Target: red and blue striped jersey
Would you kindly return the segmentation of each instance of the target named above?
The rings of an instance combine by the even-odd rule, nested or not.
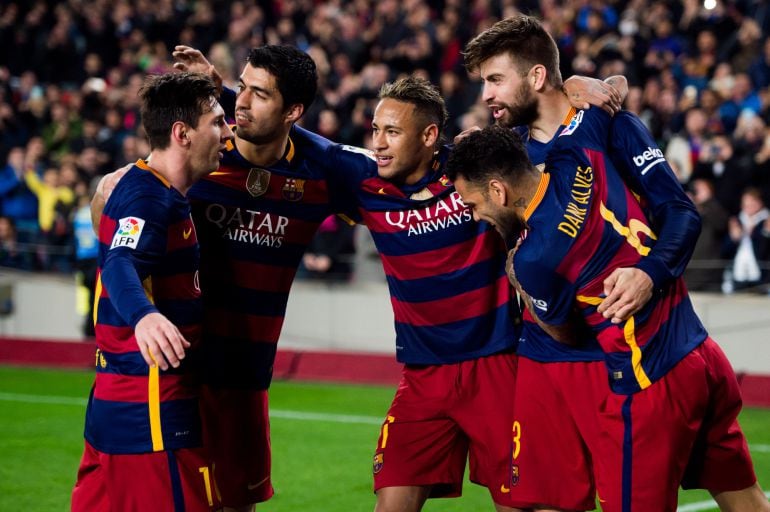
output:
[[[625,182],[643,203],[645,214],[659,235],[659,239],[647,256],[634,265],[644,271],[651,277],[655,290],[660,289],[668,282],[681,276],[692,254],[700,229],[700,217],[695,207],[685,193],[650,133],[635,114],[624,111],[613,116],[608,137],[604,142],[601,151],[608,155]],[[537,326],[529,313],[525,311],[523,328],[518,350],[520,355],[543,362],[556,361],[596,361],[605,358],[594,337],[584,337],[578,348],[558,343]],[[542,168],[551,149],[563,131],[571,131],[577,122],[576,111],[572,109],[553,139],[547,143],[542,143],[528,137],[527,128],[518,128],[519,134],[523,137],[531,162]]]
[[[383,261],[395,317],[397,359],[401,362],[419,364],[451,363],[492,354],[514,347],[519,335],[510,318],[517,314],[504,270],[505,252],[501,239],[487,223],[477,223],[441,170],[446,152],[437,161],[437,168],[413,187],[399,187],[378,177],[376,164],[367,151],[336,144],[295,126],[291,133],[292,145],[285,158],[274,167],[263,169],[252,166],[233,150],[227,152],[219,170],[194,186],[189,194],[202,248],[201,284],[205,303],[204,342],[207,382],[264,388],[269,385],[276,344],[283,320],[289,289],[304,249],[321,221],[331,213],[343,213],[368,225]],[[234,93],[226,88],[220,100],[228,113],[232,111]],[[266,232],[270,226],[282,233]],[[302,192],[293,191],[299,181]]]
[[[569,323],[575,308],[581,313],[604,351],[612,389],[619,393],[631,393],[645,388],[665,374],[680,360],[706,338],[707,334],[694,311],[682,279],[673,279],[658,289],[646,306],[622,325],[613,325],[595,310],[602,299],[604,279],[616,268],[640,265],[649,255],[658,238],[637,197],[626,184],[606,152],[611,123],[610,117],[598,108],[577,113],[569,128],[563,131],[549,153],[539,189],[525,214],[529,228],[514,260],[517,276],[523,288],[531,298],[541,320],[548,324],[559,325]]]
[[[506,253],[502,239],[488,223],[474,221],[470,210],[461,200],[452,183],[444,176],[443,165],[448,155],[448,148],[443,148],[434,161],[433,169],[416,184],[399,186],[378,176],[376,165],[356,148],[343,147],[336,154],[338,171],[346,174],[345,182],[357,199],[359,215],[370,231],[381,258],[390,292],[395,322],[397,360],[409,364],[447,364],[477,358],[515,348],[519,333],[513,322],[517,309],[504,269]],[[363,159],[371,163],[363,175],[358,167],[349,162]]]
[[[95,360],[96,376],[87,407],[85,433],[86,440],[99,451],[115,454],[140,453],[196,446],[201,443],[196,384],[192,377],[190,360],[200,337],[201,306],[198,279],[199,250],[187,200],[160,175],[140,160],[120,180],[104,209],[99,228],[98,274],[94,314],[97,348]],[[160,312],[176,325],[192,346],[179,368],[160,371],[156,365],[150,369],[140,354],[134,333],[137,322],[150,312]]]
[[[286,152],[281,160],[266,168],[249,163],[231,143],[218,169],[194,185],[189,192],[193,216],[201,244],[201,286],[204,304],[202,357],[203,377],[208,385],[257,389],[267,389],[270,383],[277,344],[284,319],[289,292],[302,256],[318,227],[331,213],[351,210],[336,193],[341,187],[333,185],[329,154],[337,145],[295,125],[291,130]]]

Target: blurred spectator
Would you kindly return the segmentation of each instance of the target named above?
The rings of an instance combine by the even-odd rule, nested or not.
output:
[[[684,133],[672,137],[665,151],[665,155],[681,183],[687,183],[698,160],[701,148],[705,141],[707,122],[705,113],[699,108],[693,108],[686,112]]]
[[[49,167],[43,174],[42,181],[32,169],[28,169],[23,176],[29,189],[38,197],[38,221],[41,233],[39,240],[43,245],[39,254],[42,268],[67,272],[71,270],[69,249],[69,238],[71,231],[69,224],[69,214],[75,198],[73,190],[61,184],[59,169]]]
[[[722,58],[730,61],[735,71],[743,73],[748,72],[752,63],[761,51],[762,34],[760,26],[754,19],[746,17],[741,22],[740,27],[737,32],[733,33],[727,41],[723,44],[723,54]],[[756,83],[752,85],[756,88]]]
[[[731,217],[728,223],[728,235],[725,240],[725,257],[732,258],[732,262],[725,274],[725,281],[723,285],[723,291],[730,292],[734,290],[751,289],[761,292],[767,292],[757,286],[768,283],[768,265],[770,257],[770,213],[765,206],[761,197],[760,191],[754,188],[749,188],[743,194],[741,200],[741,209],[737,217]]]
[[[744,110],[748,110],[750,113],[759,114],[762,110],[762,104],[759,94],[753,88],[748,74],[744,73],[738,73],[734,77],[732,93],[724,103],[720,106],[720,115],[728,131],[734,130],[739,117]]]
[[[729,138],[723,135],[719,135],[709,139],[701,148],[698,161],[693,172],[692,179],[701,178],[711,181],[715,184],[716,196],[719,201],[728,211],[732,215],[737,214],[740,209],[741,195],[744,189],[750,185],[752,177],[752,169],[740,163],[736,156],[732,143]]]
[[[680,36],[674,32],[674,26],[669,15],[664,15],[652,28],[654,35],[648,46],[648,51],[644,61],[646,67],[653,73],[658,72],[672,65],[683,50],[683,45]]]
[[[766,124],[762,118],[749,110],[744,110],[739,117],[737,123],[735,131],[733,133],[734,146],[737,154],[746,160],[745,165],[753,167],[754,156],[759,152],[764,142],[766,130]]]
[[[756,56],[750,65],[748,71],[753,87],[758,90],[770,86],[770,38],[765,33],[765,38],[762,47],[762,51]]]
[[[762,193],[763,201],[766,205],[770,203],[770,129],[766,129],[762,145],[754,156],[754,163],[756,167],[756,184]]]
[[[77,195],[77,206],[74,212],[72,223],[74,235],[74,247],[76,278],[80,288],[82,289],[78,303],[78,309],[84,317],[83,330],[84,337],[94,337],[93,310],[97,268],[98,240],[93,230],[90,211],[90,199],[98,181],[94,180],[90,192],[86,190],[82,183]]]
[[[29,189],[24,181],[25,167],[25,152],[23,148],[18,147],[11,149],[5,166],[0,171],[0,199],[1,215],[10,219],[16,228],[19,241],[24,244],[29,244],[36,241],[39,229],[38,220],[38,204],[37,197]]]
[[[700,92],[699,102],[699,106],[706,117],[707,132],[713,135],[726,133],[719,111],[719,107],[722,101],[722,99],[716,91],[710,88],[706,88]]]
[[[32,256],[30,252],[22,250],[19,246],[16,229],[12,219],[4,216],[0,216],[0,266],[26,270],[33,270]]]
[[[370,136],[372,112],[380,85],[402,74],[419,73],[440,86],[451,115],[445,132],[449,140],[465,127],[489,123],[489,110],[478,102],[479,80],[465,72],[460,51],[471,37],[501,18],[520,11],[541,17],[560,47],[563,76],[578,72],[602,78],[618,72],[627,76],[630,90],[626,105],[641,118],[670,157],[683,183],[701,177],[714,182],[716,199],[732,214],[738,214],[741,193],[749,185],[759,186],[770,201],[770,148],[759,120],[770,121],[770,11],[765,2],[716,0],[708,7],[700,0],[603,2],[599,0],[473,2],[421,0],[356,0],[343,2],[285,1],[146,0],[10,1],[0,2],[0,45],[13,51],[0,52],[0,212],[15,221],[21,247],[40,241],[36,197],[28,191],[22,175],[30,167],[40,177],[47,168],[59,168],[61,180],[70,188],[150,153],[139,123],[137,94],[145,74],[169,71],[173,46],[181,43],[200,48],[221,73],[226,85],[234,86],[249,49],[266,43],[293,43],[309,53],[318,66],[320,79],[318,99],[303,118],[303,125],[342,143],[366,147]]]
[[[724,266],[721,258],[724,238],[727,230],[728,214],[714,196],[714,184],[706,179],[699,178],[692,181],[691,186],[692,198],[702,219],[702,230],[694,249],[690,263],[684,275],[688,288],[693,291],[719,291],[721,288]]]
[[[355,253],[354,240],[354,226],[349,225],[336,216],[329,216],[321,225],[303,257],[302,264],[299,276],[306,278],[323,280],[329,282],[344,282],[350,280],[353,269],[353,257]]]

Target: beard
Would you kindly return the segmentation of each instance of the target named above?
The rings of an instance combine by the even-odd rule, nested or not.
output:
[[[527,228],[525,221],[515,212],[509,210],[500,215],[495,225],[496,229],[503,239],[506,245],[510,248],[514,247],[522,231]]]
[[[512,128],[518,126],[528,126],[534,123],[539,116],[539,112],[537,99],[531,87],[526,81],[522,81],[515,94],[514,102],[505,106],[506,114],[497,120],[497,124],[507,128]]]
[[[236,137],[258,146],[265,145],[270,143],[283,136],[280,121],[272,121],[268,119],[264,119],[256,123],[253,117],[249,116],[250,124],[243,126],[238,126],[233,130]]]

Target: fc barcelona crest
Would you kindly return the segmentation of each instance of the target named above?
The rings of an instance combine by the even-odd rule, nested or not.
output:
[[[511,469],[511,487],[516,486],[519,482],[520,477],[519,474],[519,466],[515,464],[512,464]]]
[[[246,184],[247,191],[254,197],[257,197],[263,195],[267,191],[271,175],[270,171],[259,168],[251,168],[247,177]]]
[[[373,473],[376,474],[380,472],[383,466],[384,462],[384,454],[382,453],[376,453],[373,459]]]
[[[295,202],[301,200],[303,196],[304,192],[304,185],[306,180],[302,179],[291,178],[287,178],[285,183],[282,189],[282,194],[285,199],[289,201]]]

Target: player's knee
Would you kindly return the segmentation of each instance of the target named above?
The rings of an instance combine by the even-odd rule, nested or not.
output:
[[[498,512],[526,512],[526,511],[522,509],[505,506],[495,503],[495,511]],[[559,512],[557,511],[542,511],[538,510],[537,512]]]
[[[256,508],[254,504],[250,504],[252,505],[248,505],[239,507],[225,507],[220,510],[220,512],[255,512]]]
[[[377,500],[375,507],[375,512],[419,512],[430,494],[430,486],[399,486],[397,487],[385,487],[376,491]]]
[[[712,493],[714,498],[718,505],[721,512],[770,512],[770,501],[757,482],[753,486],[737,491],[727,491],[716,494]]]

